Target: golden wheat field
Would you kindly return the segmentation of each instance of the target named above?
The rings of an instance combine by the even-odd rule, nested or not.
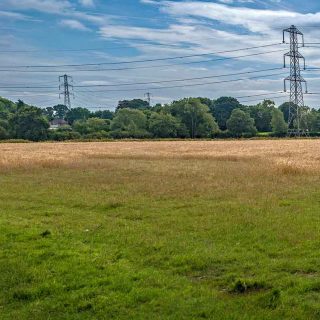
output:
[[[76,166],[91,159],[158,159],[186,160],[187,159],[211,159],[215,161],[239,162],[244,161],[259,161],[263,165],[270,165],[276,169],[285,170],[318,170],[320,167],[320,140],[246,140],[242,141],[162,141],[156,142],[148,141],[118,142],[58,143],[0,144],[0,168],[13,168],[35,166],[47,167],[54,166]]]
[[[320,319],[320,256],[319,252],[320,224],[320,140],[285,140],[190,141],[137,141],[0,144],[0,288],[0,319],[103,319],[222,319],[270,319]]]

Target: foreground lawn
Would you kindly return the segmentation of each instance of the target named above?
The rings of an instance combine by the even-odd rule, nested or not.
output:
[[[0,319],[238,319],[319,319],[320,313],[320,140],[282,141],[176,142],[139,142],[43,144],[0,144]]]

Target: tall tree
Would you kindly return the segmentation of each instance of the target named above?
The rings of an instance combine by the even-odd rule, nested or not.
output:
[[[145,114],[140,110],[128,109],[120,109],[116,114],[112,122],[111,127],[111,136],[118,138],[140,138],[147,137],[149,134],[147,130],[147,118]]]
[[[149,129],[153,136],[157,138],[172,138],[177,137],[179,130],[181,124],[179,122],[176,118],[169,114],[163,113],[157,113],[153,112],[149,120]]]
[[[254,119],[256,128],[260,132],[268,132],[272,131],[271,123],[272,115],[273,111],[275,107],[275,103],[273,101],[269,100],[265,100],[262,102],[255,106],[251,106],[249,110],[250,110],[250,114],[253,119]]]
[[[57,119],[64,119],[66,116],[69,110],[67,106],[60,104],[53,106],[54,118]]]
[[[288,102],[286,102],[282,104],[279,107],[279,109],[284,115],[285,122],[288,123],[289,119],[289,111],[290,103]]]
[[[212,108],[213,115],[217,122],[221,130],[226,130],[227,128],[227,121],[230,117],[233,110],[239,108],[240,108],[240,104],[237,99],[230,97],[220,97],[220,98],[214,101]]]
[[[24,139],[33,141],[37,141],[46,140],[48,136],[48,131],[49,125],[48,121],[42,113],[42,109],[30,106],[24,105],[20,106],[16,113],[11,117],[9,121],[12,132],[14,137],[20,139]]]
[[[316,133],[320,132],[320,110],[317,110],[313,109],[308,113],[307,114],[306,118],[307,122],[307,126],[310,131]]]
[[[209,112],[208,106],[201,103],[199,99],[195,98],[187,98],[179,101],[175,101],[168,109],[172,115],[178,118],[188,131],[188,136],[192,138],[201,138],[210,137],[215,134],[219,130],[218,126],[215,121],[215,120]]]
[[[88,109],[79,107],[78,108],[74,108],[68,111],[65,118],[69,123],[70,124],[72,125],[74,121],[79,120],[86,120],[90,117],[91,113]]]
[[[228,130],[233,136],[238,137],[248,137],[256,135],[257,131],[257,130],[254,124],[254,119],[251,118],[249,114],[239,109],[234,109],[231,114],[230,118],[227,121],[227,128]]]
[[[276,136],[284,136],[287,134],[288,130],[288,126],[286,122],[285,121],[283,112],[276,108],[273,110],[271,123],[272,127],[273,134]]]
[[[1,119],[0,120],[0,140],[3,140],[9,138],[9,134],[8,130],[9,128],[9,124],[7,120]]]
[[[13,102],[8,100],[1,97],[0,98],[0,118],[4,119],[8,119],[9,118],[9,114],[15,112],[16,108],[16,106]]]
[[[100,111],[93,112],[91,115],[91,117],[96,118],[104,119],[108,120],[112,120],[114,116],[114,112],[113,112],[109,110],[98,110]]]

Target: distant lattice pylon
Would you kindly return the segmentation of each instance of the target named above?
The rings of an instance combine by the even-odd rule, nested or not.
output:
[[[70,98],[71,92],[69,91],[73,90],[73,85],[71,84],[73,81],[72,77],[66,74],[64,75],[59,77],[59,84],[60,82],[59,88],[60,92],[59,96],[62,94],[64,97],[64,105],[71,109],[71,100]],[[61,88],[63,88],[62,92],[61,89]]]
[[[290,81],[290,100],[289,104],[288,131],[289,136],[299,136],[308,135],[308,129],[304,120],[305,119],[306,109],[304,105],[304,100],[302,84],[304,83],[306,88],[306,94],[307,92],[307,83],[305,79],[301,76],[300,60],[303,60],[305,70],[305,59],[299,51],[299,38],[301,38],[301,45],[304,46],[304,37],[302,32],[293,25],[288,28],[283,30],[283,42],[285,42],[285,33],[289,33],[290,37],[290,51],[284,55],[284,67],[286,67],[286,58],[290,56],[290,76],[284,80],[284,89],[286,92],[286,82]]]

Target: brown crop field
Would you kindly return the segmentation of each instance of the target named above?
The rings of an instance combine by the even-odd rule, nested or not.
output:
[[[307,170],[315,170],[319,169],[320,161],[320,140],[244,140],[242,141],[169,141],[155,142],[149,141],[143,142],[139,141],[127,142],[114,142],[102,143],[98,142],[80,143],[48,143],[26,144],[0,144],[1,160],[0,168],[11,168],[35,166],[69,166],[80,165],[91,160],[108,159],[130,159],[153,160],[178,159],[185,160],[192,159],[233,162],[250,161],[260,161],[266,165],[271,165],[275,168],[281,169],[285,166]]]
[[[320,315],[320,140],[300,140],[178,141],[127,141],[117,142],[0,144],[0,319],[268,319],[317,319]]]

